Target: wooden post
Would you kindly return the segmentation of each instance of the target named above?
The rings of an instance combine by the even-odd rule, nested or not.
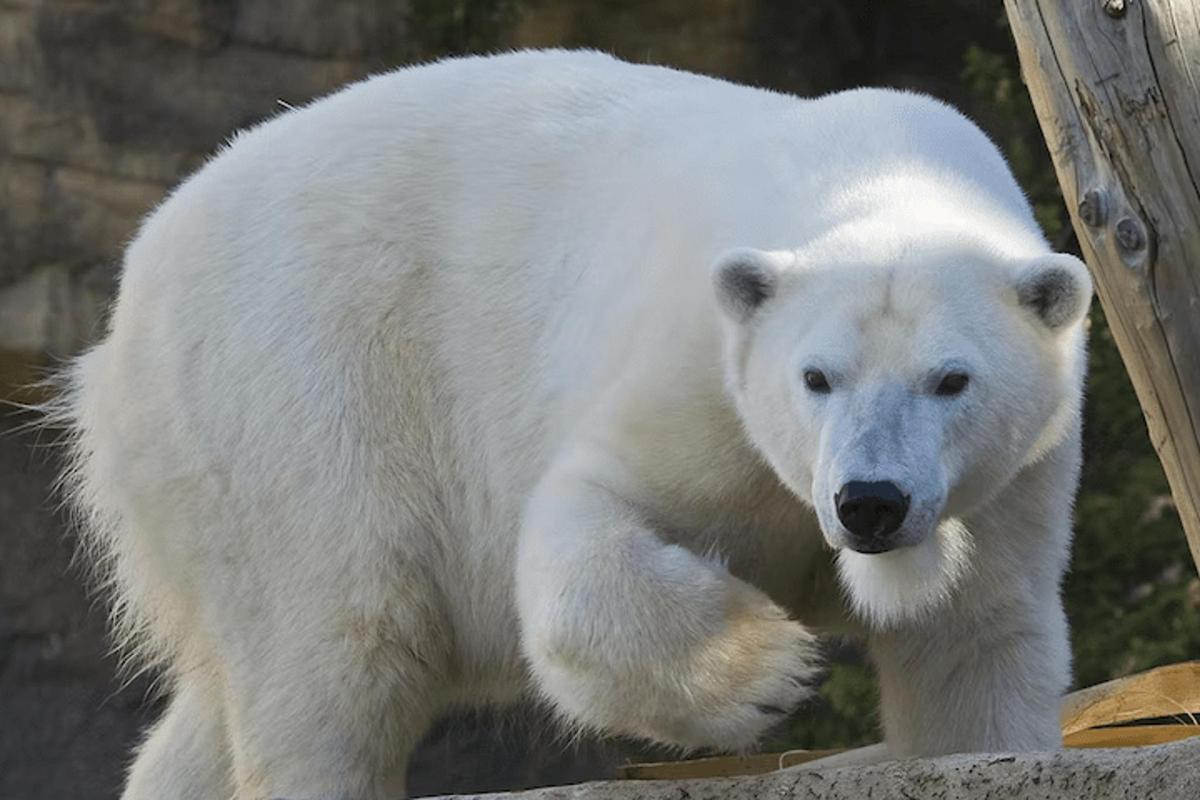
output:
[[[1151,438],[1165,469],[1194,559],[1200,569],[1200,5],[1194,0],[1004,0],[1022,68],[1083,253],[1095,279],[1100,300],[1145,414]]]

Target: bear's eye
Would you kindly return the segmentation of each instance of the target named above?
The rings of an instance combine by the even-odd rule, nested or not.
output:
[[[946,375],[939,384],[936,390],[937,396],[955,396],[962,393],[966,388],[969,382],[969,377],[966,373],[958,372],[954,372]]]
[[[803,374],[805,384],[809,390],[818,393],[827,393],[832,390],[825,375],[820,370],[812,369],[806,369]]]

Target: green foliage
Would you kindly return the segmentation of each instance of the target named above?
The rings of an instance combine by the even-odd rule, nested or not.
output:
[[[851,660],[831,663],[828,674],[818,688],[818,697],[809,703],[763,747],[767,750],[847,748],[878,742],[878,689],[872,667],[851,655]]]
[[[1065,587],[1065,600],[1072,625],[1076,684],[1087,685],[1170,662],[1200,656],[1200,587],[1164,474],[1146,432],[1144,420],[1110,332],[1098,307],[1093,310],[1088,395],[1085,411],[1085,463],[1076,511],[1076,538],[1071,569]]]
[[[975,118],[982,120],[1003,151],[1031,201],[1037,218],[1051,241],[1059,241],[1065,230],[1069,235],[1068,224],[1051,162],[1037,128],[1036,118],[1028,94],[1018,78],[1011,53],[990,52],[977,44],[970,44],[963,57],[962,81],[976,111]]]

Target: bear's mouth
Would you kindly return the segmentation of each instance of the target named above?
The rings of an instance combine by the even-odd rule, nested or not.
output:
[[[898,543],[893,540],[878,538],[868,538],[866,539],[855,537],[846,543],[846,548],[858,553],[865,554],[876,554],[888,552],[898,547]]]

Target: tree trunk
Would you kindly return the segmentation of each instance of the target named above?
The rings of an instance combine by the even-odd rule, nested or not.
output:
[[[1200,158],[1200,6],[1193,0],[1004,0],[1022,68],[1085,259],[1091,268],[1102,304],[1145,414],[1151,437],[1165,469],[1194,559],[1200,568]]]

